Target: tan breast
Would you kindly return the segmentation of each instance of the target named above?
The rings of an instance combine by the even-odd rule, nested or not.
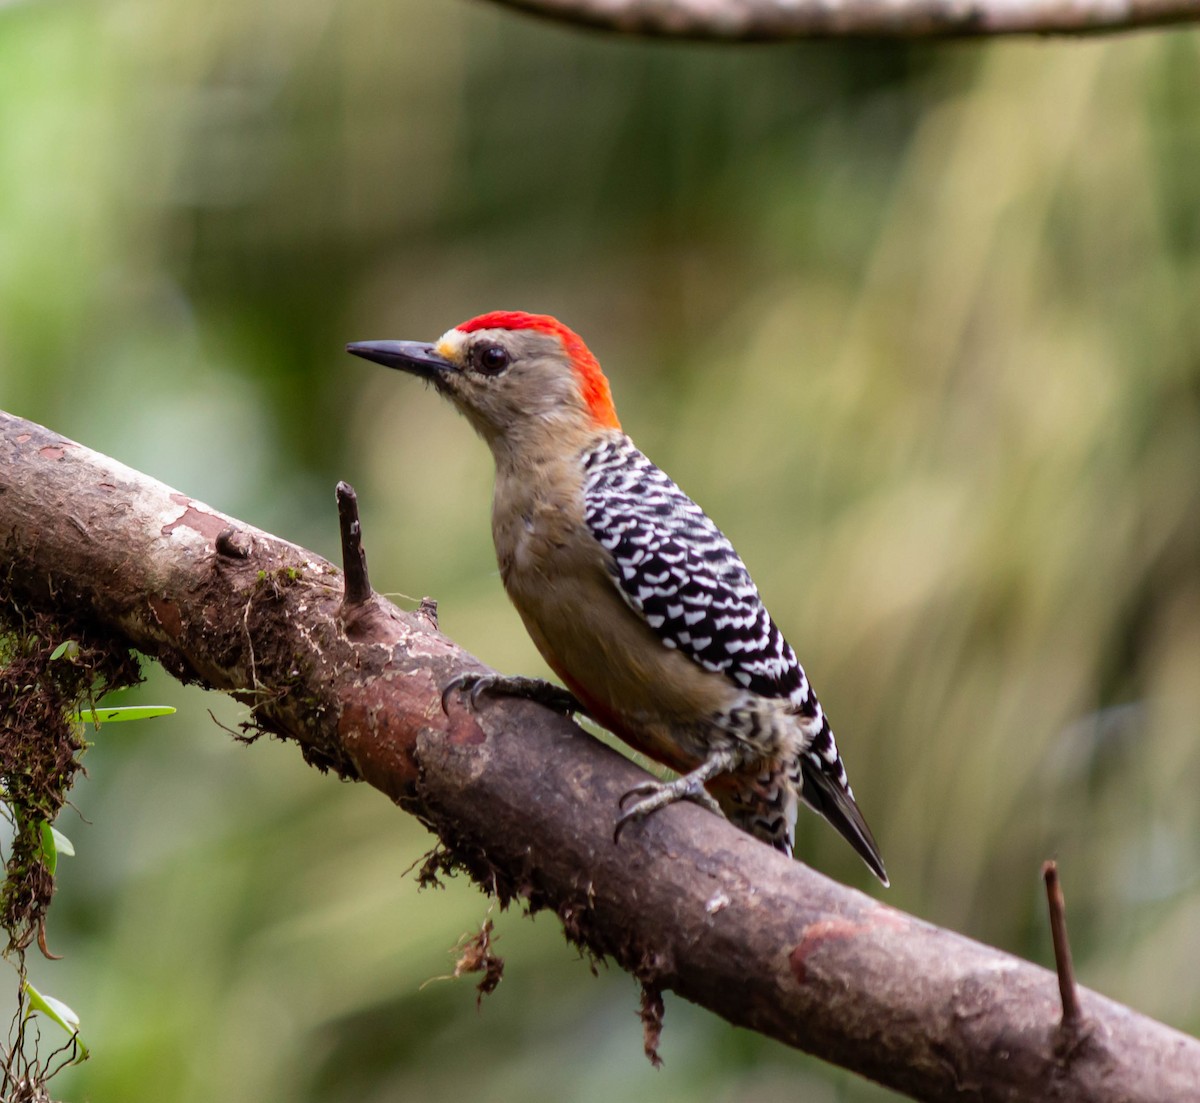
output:
[[[493,507],[493,532],[503,583],[536,646],[549,664],[601,723],[639,750],[676,770],[689,769],[704,758],[706,744],[703,718],[726,707],[738,691],[725,679],[704,669],[676,650],[669,649],[625,602],[606,570],[607,553],[589,532],[583,518],[583,471],[579,462],[559,462],[498,472]]]

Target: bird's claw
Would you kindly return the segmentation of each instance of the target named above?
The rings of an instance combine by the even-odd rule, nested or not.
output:
[[[449,713],[448,702],[449,697],[457,691],[470,691],[470,702],[473,707],[477,702],[477,694],[479,690],[479,684],[486,676],[475,673],[469,672],[457,675],[448,682],[441,693],[440,703],[444,713]]]
[[[468,691],[470,708],[476,709],[481,697],[487,694],[515,696],[535,701],[565,715],[576,713],[585,714],[585,710],[581,704],[569,691],[540,679],[524,677],[507,677],[502,675],[465,672],[454,677],[444,688],[441,697],[443,711],[448,712],[447,702],[451,694],[457,691]]]
[[[652,781],[648,781],[640,784],[625,792],[620,798],[618,802],[618,807],[623,811],[626,803],[629,799],[635,796],[647,796],[656,793],[662,789],[664,783]]]
[[[630,823],[640,821],[666,806],[681,800],[686,800],[695,803],[719,816],[724,816],[720,806],[704,787],[703,783],[692,778],[685,776],[671,782],[650,781],[642,783],[625,792],[618,801],[618,807],[621,811],[614,828],[613,841],[618,844],[622,830]],[[626,803],[633,797],[639,798],[626,810]]]

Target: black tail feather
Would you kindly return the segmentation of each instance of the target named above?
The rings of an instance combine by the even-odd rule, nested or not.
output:
[[[839,756],[830,764],[820,756],[810,752],[801,755],[801,800],[832,824],[860,856],[885,887],[890,884],[879,850],[871,831],[854,800],[852,792],[845,780],[845,771]]]

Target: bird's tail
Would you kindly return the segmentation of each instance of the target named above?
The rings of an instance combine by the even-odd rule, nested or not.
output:
[[[799,775],[791,778],[805,804],[829,821],[848,842],[885,886],[889,884],[883,861],[873,835],[856,803],[828,721],[822,715],[820,728],[809,747],[799,757]]]
[[[727,819],[736,826],[790,856],[794,846],[798,805],[797,786],[790,781],[785,763],[777,761],[751,780],[744,775],[737,775],[736,784],[730,775],[716,779],[708,786]]]

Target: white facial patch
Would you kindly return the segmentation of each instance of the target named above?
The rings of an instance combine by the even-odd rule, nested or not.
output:
[[[439,355],[453,363],[461,363],[462,354],[468,335],[456,328],[451,328],[435,344],[435,350]]]

